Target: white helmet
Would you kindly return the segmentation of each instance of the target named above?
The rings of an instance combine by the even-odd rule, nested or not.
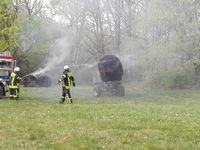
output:
[[[14,72],[19,72],[20,70],[20,68],[19,67],[15,67],[14,70]]]
[[[64,70],[66,70],[70,68],[68,67],[70,66],[66,65],[64,66]]]

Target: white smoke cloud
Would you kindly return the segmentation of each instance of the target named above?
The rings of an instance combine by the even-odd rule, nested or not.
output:
[[[45,66],[43,67],[45,68],[41,68],[36,71],[31,74],[35,76],[42,74],[45,74],[47,72],[54,71],[65,59],[69,58],[70,50],[70,46],[69,42],[70,43],[69,39],[65,37],[66,38],[62,38],[55,41],[55,42],[50,49],[50,57],[49,57],[47,62]]]

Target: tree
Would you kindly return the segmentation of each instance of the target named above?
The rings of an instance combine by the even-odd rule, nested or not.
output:
[[[1,0],[0,3],[0,50],[5,51],[3,50],[7,50],[13,52],[16,47],[16,34],[17,28],[16,19],[12,5],[11,0]]]
[[[130,65],[127,72],[131,70],[139,70],[140,78],[147,76],[152,73],[158,73],[162,71],[173,71],[176,69],[184,69],[186,62],[195,62],[193,67],[199,66],[196,62],[200,59],[200,37],[199,33],[200,29],[200,4],[199,0],[179,0],[175,1],[169,0],[161,1],[163,0],[51,0],[49,5],[45,10],[43,9],[42,0],[15,0],[19,7],[14,7],[20,19],[21,30],[18,39],[18,43],[21,51],[29,52],[48,51],[50,45],[59,38],[68,37],[70,40],[70,47],[69,49],[71,57],[68,59],[71,63],[76,64],[84,63],[93,60],[98,60],[102,55],[111,54],[118,54],[121,56],[129,57],[130,62],[126,67]]]

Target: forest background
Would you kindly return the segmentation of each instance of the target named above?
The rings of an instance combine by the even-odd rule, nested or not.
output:
[[[16,58],[21,69],[21,74],[24,75],[35,71],[43,67],[56,56],[56,60],[61,60],[55,64],[54,68],[61,65],[63,61],[71,66],[91,65],[96,63],[103,55],[110,54],[118,56],[122,62],[124,69],[124,75],[123,80],[128,83],[132,82],[155,88],[168,88],[172,89],[177,88],[181,89],[186,88],[196,88],[200,87],[200,1],[198,0],[138,0],[51,0],[47,1],[39,0],[0,0],[0,51],[10,51]],[[85,71],[85,76],[81,77],[85,83],[91,83],[93,79],[88,76],[91,71]]]

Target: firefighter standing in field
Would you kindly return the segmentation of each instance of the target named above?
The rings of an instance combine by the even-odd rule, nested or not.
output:
[[[66,94],[67,94],[69,101],[69,103],[73,103],[72,98],[70,92],[71,83],[72,83],[74,87],[75,85],[75,80],[73,76],[73,74],[70,70],[68,65],[65,65],[64,67],[64,71],[61,79],[57,81],[59,82],[58,83],[62,82],[62,97],[60,102],[59,103],[63,104],[65,100]]]
[[[21,79],[18,74],[19,74],[20,69],[19,67],[15,67],[13,72],[11,73],[9,83],[9,92],[10,96],[9,94],[10,99],[16,99],[16,101],[19,97],[19,84]]]

